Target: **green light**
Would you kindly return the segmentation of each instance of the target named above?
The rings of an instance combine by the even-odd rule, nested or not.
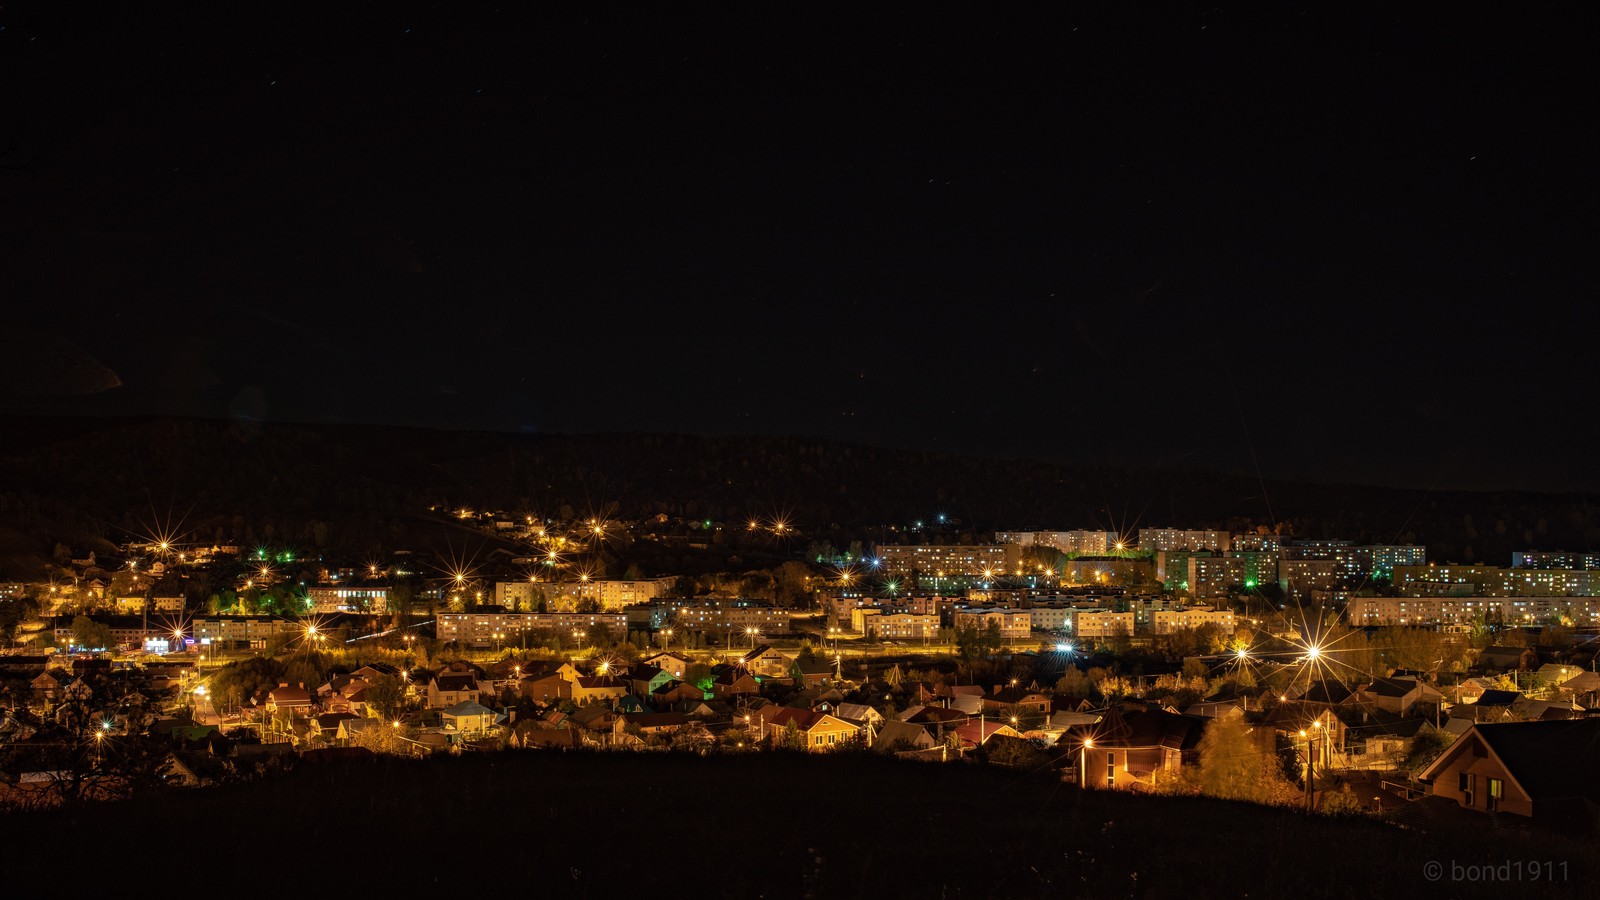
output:
[[[1253,588],[1257,585],[1254,579],[1247,579],[1244,584],[1246,588]]]

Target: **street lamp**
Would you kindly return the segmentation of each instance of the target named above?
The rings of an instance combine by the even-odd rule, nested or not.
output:
[[[1086,750],[1093,746],[1093,738],[1085,737],[1080,748],[1080,765],[1079,786],[1080,790],[1087,788]]]

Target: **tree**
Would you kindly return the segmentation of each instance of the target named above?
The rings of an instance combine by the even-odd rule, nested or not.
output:
[[[388,721],[397,718],[404,709],[406,688],[402,680],[393,676],[382,675],[372,681],[366,691],[368,704],[378,713],[379,718]]]
[[[113,646],[113,637],[111,628],[107,625],[95,621],[86,616],[79,615],[72,621],[72,630],[75,645],[86,648],[109,648]]]
[[[1407,755],[1400,765],[1401,770],[1414,773],[1422,771],[1455,742],[1455,737],[1448,732],[1426,729],[1420,731],[1412,738]]]
[[[1200,788],[1205,794],[1220,798],[1281,805],[1292,800],[1295,792],[1281,772],[1273,742],[1263,738],[1272,734],[1253,730],[1238,715],[1215,718],[1207,728],[1199,746],[1200,762]]]
[[[955,630],[955,640],[958,655],[964,663],[971,664],[974,660],[986,657],[999,650],[1003,643],[998,622],[990,620],[985,628],[959,627]]]
[[[803,751],[806,749],[805,736],[799,729],[794,721],[790,721],[783,728],[776,737],[774,744],[776,749]]]
[[[1088,676],[1081,670],[1074,666],[1068,666],[1055,686],[1056,693],[1078,698],[1089,698],[1094,692],[1094,684]]]

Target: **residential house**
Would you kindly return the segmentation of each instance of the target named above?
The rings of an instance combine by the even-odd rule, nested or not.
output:
[[[1375,680],[1358,686],[1351,696],[1342,702],[1349,704],[1369,704],[1377,709],[1402,716],[1411,715],[1419,706],[1432,707],[1442,703],[1443,693],[1413,677],[1396,677]]]
[[[680,681],[669,681],[652,690],[650,697],[651,704],[659,709],[671,709],[683,704],[691,704],[703,702],[707,693],[695,685]]]
[[[971,749],[981,746],[995,736],[1022,738],[1023,735],[1009,724],[986,719],[980,719],[975,721],[969,720],[966,724],[953,729],[952,733],[960,742],[962,749]]]
[[[1475,725],[1422,772],[1419,779],[1432,785],[1434,796],[1450,798],[1465,809],[1525,817],[1559,826],[1593,827],[1596,811],[1600,806],[1600,719],[1586,719]]]
[[[30,681],[30,689],[31,695],[35,701],[44,702],[53,702],[63,699],[65,688],[73,681],[72,676],[64,669],[48,669],[38,675]]]
[[[1099,724],[1070,728],[1057,742],[1058,749],[1065,751],[1060,759],[1078,778],[1080,767],[1084,786],[1100,788],[1147,790],[1156,787],[1164,780],[1179,777],[1182,767],[1199,763],[1199,743],[1209,720],[1161,710],[1121,710],[1114,707],[1107,710]]]
[[[758,694],[760,685],[751,674],[735,666],[720,665],[713,668],[712,694],[717,698],[729,698],[744,694]]]
[[[504,716],[474,701],[463,701],[441,712],[441,720],[446,727],[452,727],[457,731],[464,734],[481,734],[493,728]]]
[[[644,662],[662,669],[670,673],[675,678],[682,679],[691,662],[684,655],[667,652],[662,652],[647,658]]]
[[[872,743],[873,749],[882,752],[916,751],[930,749],[938,746],[935,740],[925,727],[907,722],[894,720],[886,720],[879,726]]]
[[[865,722],[870,728],[879,729],[885,721],[884,715],[874,708],[865,704],[840,702],[834,706],[833,712],[840,717]]]
[[[308,723],[307,737],[312,741],[332,741],[336,740],[343,722],[360,718],[348,712],[334,712],[321,714],[311,717]]]
[[[1452,719],[1463,719],[1475,722],[1490,722],[1509,721],[1514,719],[1513,706],[1524,698],[1520,692],[1500,689],[1491,689],[1482,692],[1475,702],[1458,704],[1450,708],[1449,714]]]
[[[902,721],[923,727],[933,734],[936,739],[943,739],[948,732],[965,724],[969,718],[967,714],[957,709],[929,706],[913,706],[902,712]]]
[[[1333,708],[1316,703],[1303,701],[1290,701],[1270,707],[1261,718],[1261,723],[1275,730],[1304,751],[1309,751],[1311,760],[1317,771],[1321,771],[1343,765],[1347,730],[1345,722],[1338,716]]]
[[[437,674],[427,685],[426,702],[429,709],[441,709],[453,707],[464,702],[478,702],[482,695],[477,675],[471,672],[448,671]]]
[[[1600,704],[1600,674],[1592,671],[1582,671],[1558,686],[1557,696],[1571,699],[1583,706],[1592,709]]]
[[[361,734],[384,728],[393,728],[393,724],[380,721],[374,718],[358,717],[340,719],[334,736],[336,741],[347,746]]]
[[[280,682],[279,686],[267,694],[265,709],[270,713],[297,713],[304,714],[309,712],[313,706],[311,694],[300,685],[291,686],[286,682]]]
[[[673,676],[665,670],[648,664],[638,664],[631,667],[626,675],[634,694],[642,698],[651,698],[656,690],[674,681]]]
[[[760,644],[740,658],[740,663],[753,674],[763,677],[788,677],[795,658],[777,650],[766,644]]]
[[[585,705],[596,703],[609,704],[627,695],[631,683],[621,676],[609,675],[596,675],[592,676],[578,676],[571,684],[571,697],[574,703]]]
[[[781,741],[792,724],[806,750],[816,752],[836,749],[862,739],[863,725],[844,720],[827,713],[790,707],[781,707],[770,712],[763,711],[755,724],[755,735],[758,740]]]
[[[1050,713],[1053,701],[1052,694],[1039,689],[1037,685],[1025,686],[997,686],[983,697],[983,712],[989,715],[1003,714],[1008,716],[1015,714],[1021,716],[1036,715],[1042,718]]]
[[[1577,665],[1569,663],[1549,663],[1539,667],[1531,676],[1531,691],[1543,689],[1550,689],[1560,685],[1582,672],[1586,671]]]
[[[669,740],[687,734],[705,734],[704,723],[681,712],[651,712],[626,714],[617,717],[613,725],[614,737],[620,740],[624,734],[645,739]]]
[[[795,681],[797,685],[806,686],[827,684],[835,680],[836,665],[835,661],[818,659],[806,660],[796,659],[790,668],[789,674]]]
[[[581,732],[576,729],[560,727],[540,727],[539,720],[528,720],[517,723],[510,741],[512,746],[525,749],[544,749],[575,750],[582,746]]]
[[[1464,680],[1444,690],[1444,695],[1450,704],[1475,703],[1485,691],[1495,689],[1495,679],[1482,677],[1472,677]]]
[[[1491,646],[1480,651],[1476,663],[1476,668],[1498,671],[1524,671],[1537,668],[1539,664],[1537,653],[1532,648],[1518,647]]]
[[[525,677],[519,682],[519,689],[523,696],[537,703],[547,704],[571,698],[573,682],[556,672],[549,672]]]

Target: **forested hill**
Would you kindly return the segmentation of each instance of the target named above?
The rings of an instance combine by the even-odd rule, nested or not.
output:
[[[281,533],[294,533],[313,520],[332,524],[336,542],[373,541],[366,528],[440,504],[556,515],[614,509],[622,517],[661,512],[735,523],[780,514],[813,533],[837,529],[875,538],[877,527],[945,515],[961,523],[951,537],[1000,528],[1101,528],[1129,532],[1141,526],[1248,527],[1278,523],[1298,536],[1425,542],[1439,560],[1507,562],[1513,548],[1586,550],[1600,547],[1600,520],[1594,496],[1511,492],[1481,493],[1284,482],[1189,470],[1138,470],[919,452],[792,437],[631,434],[527,435],[359,426],[242,423],[211,420],[13,418],[0,421],[0,526],[12,539],[79,535],[86,526],[113,540],[138,531],[140,523],[170,510],[206,535],[229,524],[276,522]]]

